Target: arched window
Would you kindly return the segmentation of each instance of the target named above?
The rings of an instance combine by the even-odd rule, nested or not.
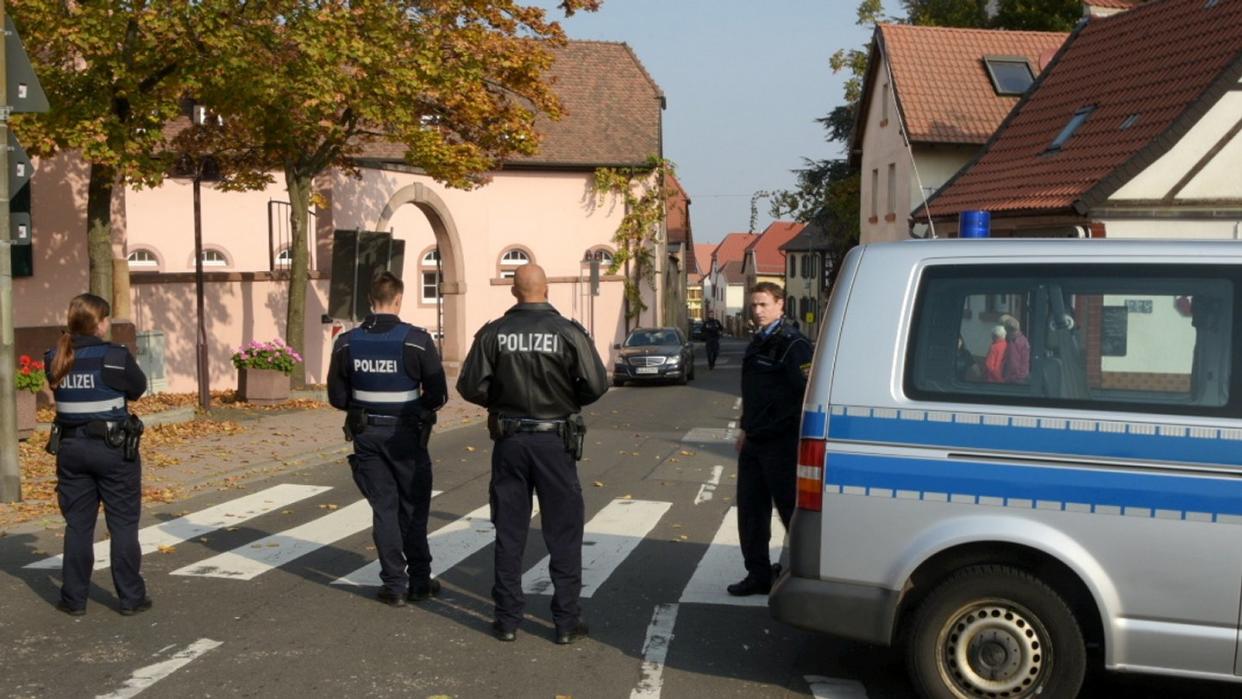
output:
[[[440,256],[437,247],[432,247],[424,252],[419,259],[420,303],[435,304],[440,297],[440,285],[441,279],[439,266]]]
[[[277,268],[288,268],[292,263],[292,252],[290,248],[283,248],[277,255],[275,259],[275,264]]]
[[[229,263],[227,258],[223,252],[217,249],[209,249],[203,249],[202,258],[202,266],[205,268],[221,268],[228,267]]]
[[[132,251],[128,254],[127,259],[129,269],[133,271],[153,272],[159,270],[159,261],[153,252],[147,249],[140,248]]]
[[[614,253],[606,247],[596,247],[587,251],[584,257],[584,261],[598,260],[603,268],[609,266],[614,262]]]
[[[532,259],[530,254],[527,250],[520,248],[514,247],[506,250],[501,255],[498,267],[499,277],[503,279],[509,279],[513,277],[518,267],[531,263]]]

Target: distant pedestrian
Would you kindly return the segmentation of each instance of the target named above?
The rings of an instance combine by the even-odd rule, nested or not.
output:
[[[331,405],[346,412],[346,438],[353,440],[354,452],[349,458],[353,479],[373,510],[373,538],[380,563],[382,584],[376,598],[394,608],[438,594],[440,583],[431,579],[431,560],[427,532],[433,478],[428,443],[436,412],[447,402],[446,378],[432,337],[424,330],[399,320],[403,294],[403,282],[390,272],[382,272],[369,288],[372,313],[356,328],[338,337],[334,346],[328,373],[328,394]]]
[[[493,441],[490,503],[496,532],[493,633],[500,641],[513,641],[523,615],[522,562],[532,511],[531,492],[538,494],[544,539],[550,556],[550,572],[554,588],[551,604],[557,644],[569,644],[589,633],[580,608],[584,504],[576,468],[586,430],[579,413],[581,407],[597,401],[608,389],[607,372],[589,336],[579,324],[563,317],[547,302],[547,281],[543,269],[533,263],[517,269],[512,290],[519,303],[477,332],[456,386],[464,399],[489,409],[488,428]]]
[[[739,535],[747,576],[739,582],[728,586],[729,594],[737,596],[769,593],[775,572],[769,556],[771,514],[774,502],[782,522],[788,529],[795,505],[799,423],[812,357],[811,344],[784,317],[785,290],[772,282],[760,282],[750,292],[750,306],[758,330],[746,351],[742,368],[742,432],[737,444],[739,450],[737,495]]]
[[[67,316],[67,331],[45,356],[56,404],[56,415],[47,450],[56,455],[58,504],[66,522],[63,553],[63,580],[57,609],[73,616],[85,615],[89,584],[94,562],[94,531],[101,500],[104,506],[105,520],[110,536],[110,565],[121,614],[128,616],[146,611],[153,606],[140,572],[141,556],[138,533],[141,505],[141,463],[138,444],[143,423],[129,412],[127,401],[138,399],[147,389],[147,379],[126,347],[104,341],[110,329],[110,306],[103,298],[85,293],[70,300]]]
[[[704,322],[702,330],[705,341],[705,346],[709,370],[714,369],[719,353],[721,336],[723,332],[723,328],[719,320],[713,317],[710,317]]]

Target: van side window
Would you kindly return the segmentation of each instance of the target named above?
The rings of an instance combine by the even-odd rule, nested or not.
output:
[[[955,402],[1036,405],[1190,414],[1225,414],[1229,412],[1234,316],[1239,286],[1237,270],[1207,265],[939,265],[926,268],[919,288],[905,378],[906,392],[915,399]]]

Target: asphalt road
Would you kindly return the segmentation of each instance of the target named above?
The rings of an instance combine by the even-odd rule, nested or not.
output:
[[[897,652],[792,629],[772,621],[763,605],[744,606],[723,594],[723,586],[743,576],[731,519],[736,469],[731,426],[737,418],[741,342],[730,341],[715,372],[707,372],[700,348],[697,380],[689,385],[631,386],[614,390],[589,410],[588,457],[579,465],[588,518],[584,607],[592,637],[568,648],[553,644],[547,594],[528,593],[528,616],[515,643],[501,644],[490,637],[492,554],[486,514],[490,443],[482,427],[467,427],[435,436],[431,448],[436,464],[431,530],[444,593],[425,603],[394,610],[373,600],[369,516],[343,462],[317,465],[144,513],[144,525],[162,525],[163,546],[143,558],[154,610],[132,618],[119,617],[107,572],[96,570],[88,615],[74,620],[54,610],[60,571],[46,558],[61,547],[55,531],[12,534],[0,541],[0,695],[16,697],[106,696],[111,697],[355,696],[552,697],[906,697],[912,694]],[[1237,686],[1097,673],[1091,679],[1087,696],[1237,696]],[[535,517],[524,562],[531,590],[539,590],[544,547]]]

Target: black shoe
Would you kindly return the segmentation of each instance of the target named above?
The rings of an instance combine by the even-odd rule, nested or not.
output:
[[[78,617],[86,615],[86,608],[74,608],[64,601],[61,600],[56,603],[56,609],[70,616]]]
[[[773,563],[771,566],[771,575],[770,579],[774,581],[777,579],[782,571],[782,567],[780,563]]]
[[[589,635],[589,627],[585,622],[579,621],[573,627],[566,629],[558,629],[556,633],[555,642],[561,645],[567,645],[572,643]]]
[[[152,607],[152,602],[150,598],[145,598],[133,607],[122,607],[119,613],[123,616],[132,616],[150,610]]]
[[[412,585],[405,599],[410,602],[420,602],[434,596],[438,596],[441,590],[441,586],[438,580],[429,580]]]
[[[492,622],[493,635],[496,639],[503,642],[512,642],[516,640],[516,629],[507,629],[502,625],[500,621],[496,620]]]
[[[404,607],[406,604],[405,596],[401,593],[391,591],[385,588],[381,588],[376,594],[376,599],[383,603],[393,607]]]
[[[760,594],[765,595],[770,592],[771,585],[770,581],[761,581],[748,575],[746,578],[739,582],[728,586],[727,591],[730,595],[737,596],[748,596]]]

